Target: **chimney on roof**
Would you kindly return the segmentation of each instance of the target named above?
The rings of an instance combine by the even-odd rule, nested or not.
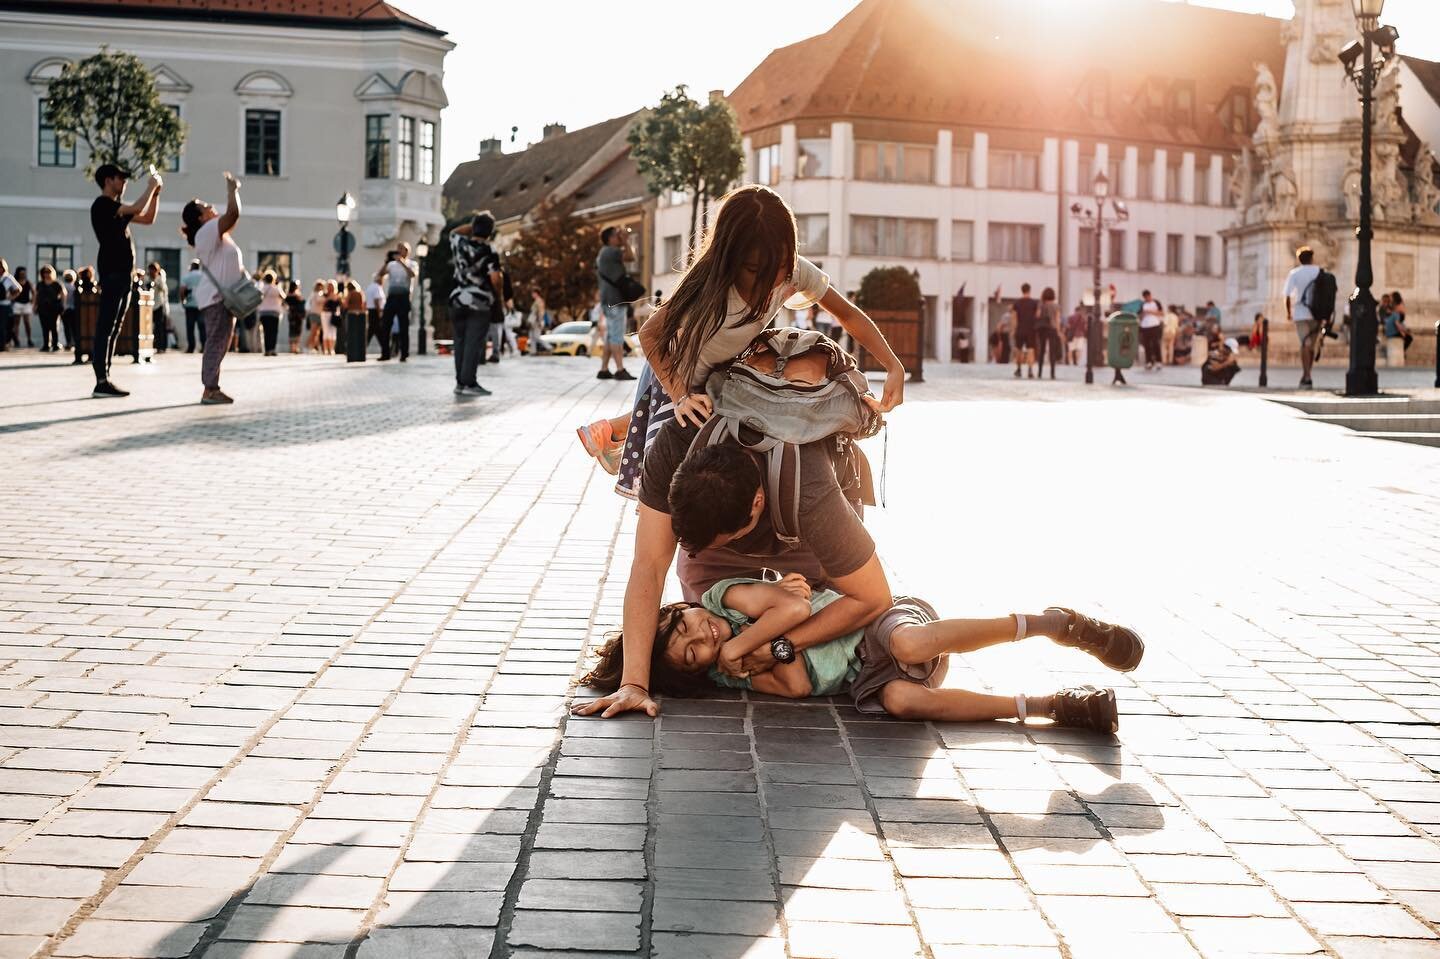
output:
[[[559,123],[550,123],[543,126],[542,134],[542,141],[566,134],[567,130],[566,125]]]
[[[715,89],[710,91],[709,92],[709,101],[712,102],[725,99],[724,92],[722,89]]]
[[[481,139],[479,147],[479,155],[484,156],[492,154],[500,154],[502,151],[502,142],[499,138],[492,138]]]

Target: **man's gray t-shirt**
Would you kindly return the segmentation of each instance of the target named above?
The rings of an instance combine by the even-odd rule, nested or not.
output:
[[[624,300],[618,288],[612,280],[618,280],[626,271],[622,248],[607,245],[602,248],[597,257],[596,263],[602,307],[609,307],[623,304]]]
[[[859,570],[875,554],[875,544],[861,521],[858,489],[853,502],[842,492],[826,442],[822,441],[800,447],[800,499],[798,520],[802,548],[814,556],[829,579],[841,577]],[[644,506],[669,515],[668,492],[673,478],[699,429],[672,419],[664,424],[644,456],[639,497]],[[779,562],[759,563],[783,569],[785,552],[775,535],[767,507],[752,533],[727,545],[726,550],[748,557]]]

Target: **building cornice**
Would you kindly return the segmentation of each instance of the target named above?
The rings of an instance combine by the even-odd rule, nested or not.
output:
[[[401,29],[436,37],[444,37],[447,32],[431,25],[397,19],[351,20],[269,12],[219,9],[207,9],[198,15],[172,9],[130,5],[119,9],[114,4],[70,2],[63,11],[32,0],[0,0],[0,11],[14,11],[54,18],[87,17],[106,21],[125,19],[149,21],[251,24],[267,28],[317,28],[347,31]]]

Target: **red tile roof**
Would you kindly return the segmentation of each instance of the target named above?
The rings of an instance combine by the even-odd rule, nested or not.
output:
[[[1100,17],[1088,3],[1043,8],[1030,0],[865,0],[826,33],[774,51],[729,96],[746,133],[795,120],[845,120],[906,121],[994,129],[1008,129],[1233,149],[1241,142],[1222,123],[1217,111],[1233,90],[1252,88],[1255,63],[1267,62],[1276,76],[1283,76],[1282,20],[1158,0],[1110,0]],[[1152,77],[1168,90],[1176,83],[1194,82],[1194,124],[1176,128],[1171,122],[1148,120],[1141,109],[1142,93]],[[1082,107],[1077,94],[1080,81],[1097,70],[1108,80],[1108,115],[1098,119]]]
[[[406,13],[384,0],[0,0],[0,8],[44,10],[48,14],[69,13],[108,16],[130,16],[243,21],[284,21],[317,25],[370,27],[390,25],[404,25],[435,33],[444,33],[440,29]]]

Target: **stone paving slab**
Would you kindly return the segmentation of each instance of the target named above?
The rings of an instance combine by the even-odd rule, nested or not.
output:
[[[628,405],[625,386],[594,381],[590,363],[526,358],[485,368],[493,399],[455,402],[446,357],[361,367],[313,357],[228,357],[232,409],[198,408],[194,356],[118,371],[129,400],[84,401],[84,377],[32,354],[7,355],[0,373],[0,435],[12,507],[0,515],[0,957],[649,955],[667,957],[1440,956],[1440,578],[1435,550],[1440,467],[1435,451],[1363,440],[1247,396],[1142,383],[1131,389],[992,379],[992,371],[934,370],[868,449],[885,467],[887,507],[868,516],[897,590],[928,597],[947,615],[995,615],[1062,602],[1139,625],[1150,643],[1144,666],[1124,677],[1042,642],[985,651],[954,663],[949,684],[1034,693],[1081,681],[1115,685],[1125,714],[1120,736],[1107,740],[1055,728],[878,722],[837,699],[792,703],[731,693],[665,704],[659,721],[566,719],[584,649],[618,625],[634,514],[576,449],[571,427]]]

